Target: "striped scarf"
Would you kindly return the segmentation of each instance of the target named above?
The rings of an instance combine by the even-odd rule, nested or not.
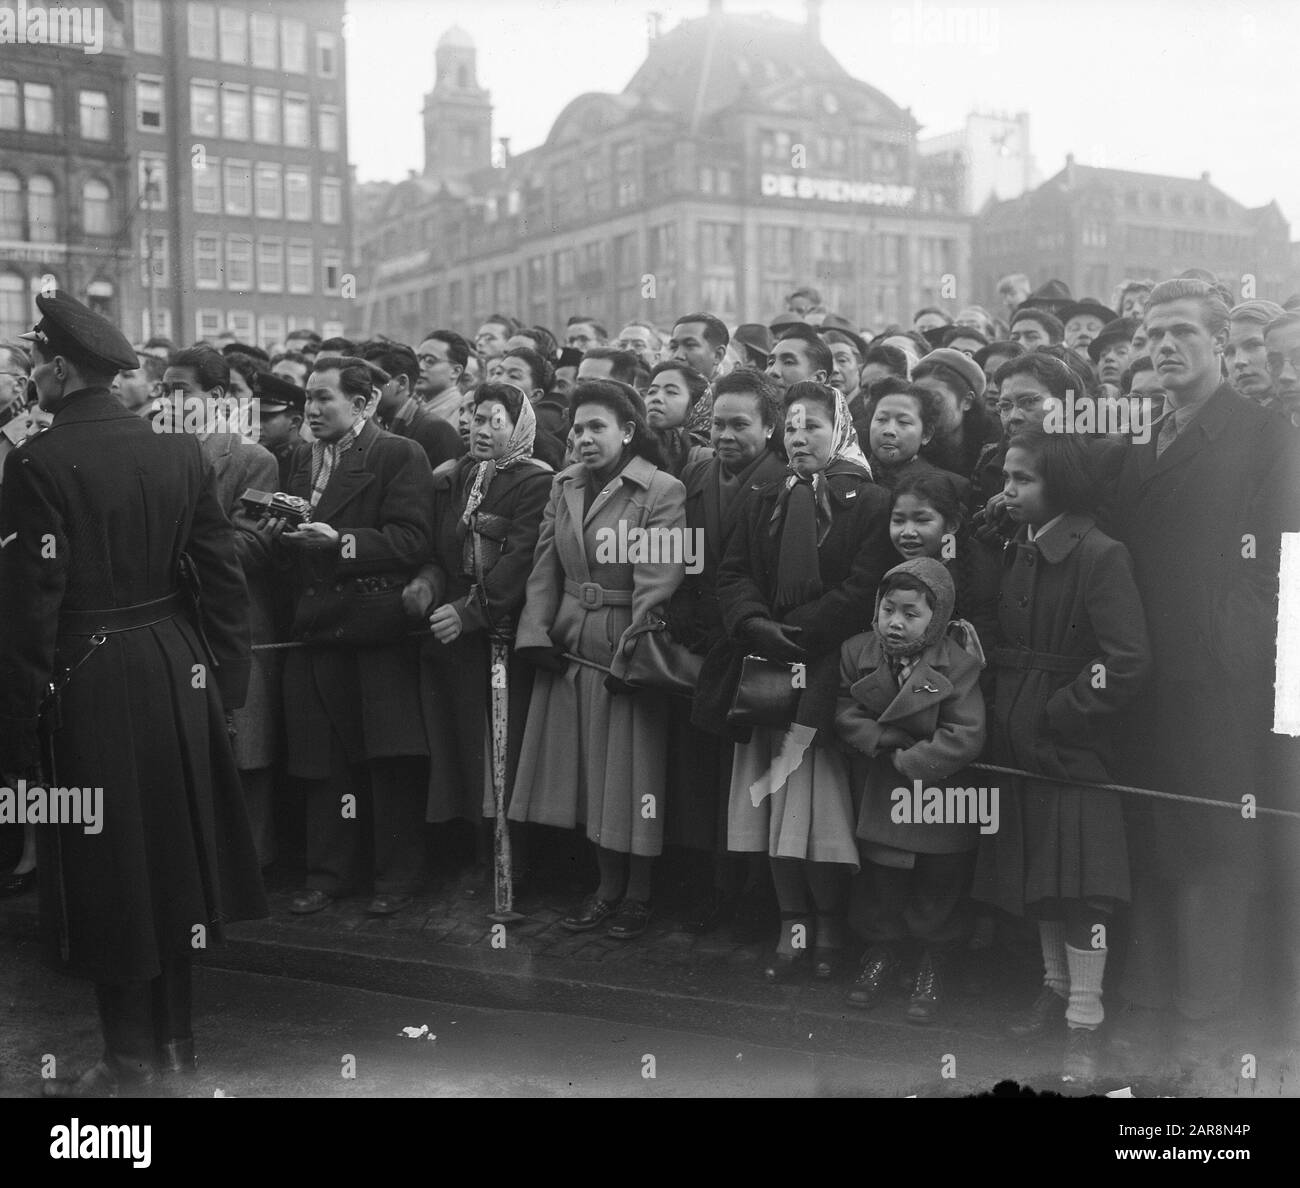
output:
[[[310,502],[313,509],[317,507],[329,483],[340,456],[354,444],[365,421],[358,421],[341,438],[333,442],[314,441],[311,446],[312,454],[312,488]]]

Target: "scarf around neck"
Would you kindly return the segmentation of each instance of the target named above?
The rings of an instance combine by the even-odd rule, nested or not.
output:
[[[487,494],[496,473],[524,464],[531,464],[548,471],[552,470],[548,464],[532,457],[536,434],[536,415],[530,401],[525,398],[521,404],[520,413],[504,452],[499,459],[489,459],[478,462],[470,488],[465,508],[458,525],[458,535],[464,537],[471,527],[475,512]]]

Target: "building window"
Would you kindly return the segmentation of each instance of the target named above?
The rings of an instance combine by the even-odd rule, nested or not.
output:
[[[318,143],[318,148],[323,151],[336,152],[340,147],[340,129],[339,112],[337,108],[321,106],[318,112],[318,124],[319,128]]]
[[[6,171],[0,171],[0,238],[15,240],[25,240],[23,221],[22,190],[20,180],[16,174]]]
[[[138,160],[138,168],[137,191],[150,210],[166,210],[168,201],[167,186],[167,167],[165,154],[142,153]]]
[[[162,54],[162,0],[134,0],[133,9],[133,25],[134,47],[139,52],[155,54]]]
[[[216,235],[197,235],[194,239],[194,262],[196,287],[202,289],[219,289],[221,285],[221,250],[220,237]]]
[[[205,81],[190,81],[191,132],[196,136],[217,137],[219,128],[218,111],[218,89],[216,83]]]
[[[225,211],[228,215],[246,216],[251,213],[251,170],[248,162],[227,160],[224,166]]]
[[[107,94],[103,92],[82,90],[79,96],[79,112],[80,134],[83,139],[106,141],[109,137],[109,106]]]
[[[278,68],[278,53],[277,22],[275,17],[265,13],[253,12],[250,18],[252,64],[256,67],[273,70]]]
[[[221,212],[221,189],[220,160],[213,158],[207,158],[205,168],[192,170],[192,180],[193,208],[196,213],[217,214]]]
[[[53,86],[29,82],[24,85],[24,107],[25,127],[28,132],[51,133],[55,131],[55,114]]]
[[[163,88],[161,79],[140,77],[136,81],[137,130],[159,132],[163,130]]]
[[[55,199],[55,186],[51,179],[43,175],[35,175],[28,180],[27,203],[29,240],[33,242],[55,242],[58,238],[58,217]]]
[[[342,217],[342,188],[339,180],[326,178],[321,180],[320,209],[320,218],[323,223],[332,224],[340,224]]]
[[[316,35],[317,63],[317,72],[320,77],[331,78],[337,77],[338,69],[338,43],[335,34],[321,32]]]
[[[322,253],[322,290],[325,295],[337,296],[342,282],[342,263],[341,256],[334,252]],[[452,282],[454,286],[458,282]]]
[[[277,164],[259,163],[256,168],[255,187],[255,207],[257,218],[279,219],[282,217],[282,191],[281,166]]]
[[[243,9],[227,8],[223,7],[220,11],[220,52],[222,61],[237,64],[246,64],[248,59],[248,14]]]
[[[295,221],[311,221],[311,174],[301,170],[286,170],[285,178],[286,218]]]
[[[141,232],[140,241],[140,284],[147,287],[150,285],[150,273],[154,287],[166,286],[169,282],[169,263],[168,234],[164,231]]]
[[[21,123],[20,116],[19,85],[15,79],[0,79],[0,129],[18,129]]]
[[[31,328],[32,318],[22,277],[12,272],[2,272],[0,276],[0,337],[10,338]]]
[[[309,241],[290,241],[288,248],[288,291],[297,294],[309,294],[312,290],[313,268],[313,244]]]
[[[88,179],[83,184],[83,230],[86,234],[107,235],[112,233],[111,193],[107,184],[97,179]]]
[[[759,226],[759,245],[760,265],[763,271],[789,274],[794,272],[794,229],[786,227]]]
[[[760,156],[763,162],[781,166],[790,167],[792,159],[792,138],[789,132],[782,130],[762,129],[760,133]]]
[[[212,4],[190,2],[188,6],[188,48],[190,57],[212,60],[216,58],[216,11]]]
[[[280,143],[280,131],[281,117],[279,92],[274,90],[258,88],[253,93],[253,140],[258,143],[275,144]]]
[[[281,67],[286,73],[307,74],[306,26],[303,21],[285,19],[281,21]]]
[[[229,311],[228,316],[228,326],[230,330],[236,337],[238,341],[249,343],[253,342],[255,330],[255,318],[253,313],[248,311]]]
[[[284,144],[296,147],[308,147],[310,135],[308,98],[300,95],[286,95],[283,102],[284,118]]]
[[[259,345],[269,352],[278,350],[282,348],[285,335],[285,319],[283,315],[273,314],[262,316],[259,320]]]
[[[222,135],[226,140],[247,141],[249,137],[249,95],[247,87],[234,85],[226,83],[221,85]]]
[[[244,235],[229,235],[226,242],[226,283],[229,290],[241,292],[250,291],[253,286],[253,252],[252,241]]]
[[[283,241],[277,238],[262,238],[258,240],[257,253],[257,278],[259,291],[277,293],[282,292],[284,287],[284,248]]]
[[[739,233],[738,225],[726,223],[700,222],[699,227],[699,261],[702,267],[735,269],[737,260],[737,244]]]
[[[195,330],[197,341],[209,341],[216,338],[223,330],[223,311],[216,309],[201,309],[196,312]]]

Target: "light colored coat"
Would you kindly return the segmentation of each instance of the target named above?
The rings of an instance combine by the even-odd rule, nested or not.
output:
[[[572,661],[563,675],[539,671],[533,688],[509,817],[569,828],[585,823],[588,838],[606,849],[652,856],[662,849],[667,739],[667,696],[646,689],[630,696],[607,692],[602,672]],[[595,560],[605,530],[618,536],[620,521],[630,528],[685,530],[684,489],[679,481],[638,456],[602,490],[584,516],[583,507],[587,469],[571,465],[555,478],[543,520],[516,639],[516,648],[554,647],[609,668],[628,628],[669,599],[685,577],[682,562]],[[565,589],[565,581],[631,593],[631,605],[585,606],[579,596]]]

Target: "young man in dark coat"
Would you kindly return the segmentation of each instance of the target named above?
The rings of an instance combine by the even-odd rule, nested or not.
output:
[[[267,914],[226,723],[228,713],[243,703],[249,676],[248,596],[230,525],[217,501],[213,477],[193,436],[163,433],[124,408],[108,388],[117,370],[135,365],[135,352],[115,327],[64,293],[37,298],[43,318],[31,335],[40,405],[54,414],[53,427],[25,445],[6,468],[0,537],[9,542],[0,554],[0,768],[6,782],[78,788],[103,798],[98,819],[39,826],[42,905],[66,971],[95,982],[106,1047],[101,1061],[77,1079],[47,1082],[48,1095],[80,1097],[149,1089],[162,1066],[184,1072],[195,1065],[190,1022],[190,955],[219,939],[223,922]],[[201,587],[201,606],[193,620],[186,587]],[[62,686],[53,708],[45,700],[51,680]],[[182,578],[183,563],[197,580],[191,585]]]
[[[1167,396],[1166,413],[1146,444],[1131,446],[1119,474],[1112,533],[1129,548],[1149,626],[1154,665],[1153,693],[1144,713],[1133,721],[1134,784],[1231,805],[1206,809],[1147,798],[1126,799],[1133,868],[1131,941],[1122,993],[1139,1011],[1118,1037],[1149,1056],[1153,1010],[1172,1013],[1184,1053],[1193,1059],[1224,1039],[1243,984],[1243,951],[1250,894],[1260,888],[1265,821],[1242,813],[1247,794],[1267,804],[1271,791],[1259,777],[1271,716],[1281,531],[1297,529],[1291,438],[1270,413],[1242,397],[1220,378],[1229,311],[1210,284],[1195,280],[1161,282],[1151,293],[1145,316],[1148,350]]]
[[[289,773],[307,781],[307,885],[290,904],[296,914],[314,913],[359,887],[365,852],[373,846],[375,894],[370,913],[388,915],[405,908],[423,877],[424,803],[429,748],[419,710],[419,652],[405,636],[420,625],[402,611],[401,591],[430,553],[433,534],[433,476],[424,453],[412,440],[393,436],[362,419],[371,397],[371,374],[364,360],[337,356],[319,363],[308,380],[307,412],[315,443],[298,455],[288,492],[312,503],[313,518],[290,533],[279,522],[268,525],[295,568],[297,596],[292,636],[316,646],[289,652],[283,673]],[[363,809],[368,777],[370,812]]]
[[[415,440],[426,453],[431,469],[435,469],[444,462],[461,457],[465,451],[464,443],[453,422],[436,414],[419,400],[416,391],[420,378],[420,366],[414,351],[402,344],[378,342],[363,349],[363,358],[383,369],[390,379],[382,386],[375,412],[376,420],[390,433]]]

